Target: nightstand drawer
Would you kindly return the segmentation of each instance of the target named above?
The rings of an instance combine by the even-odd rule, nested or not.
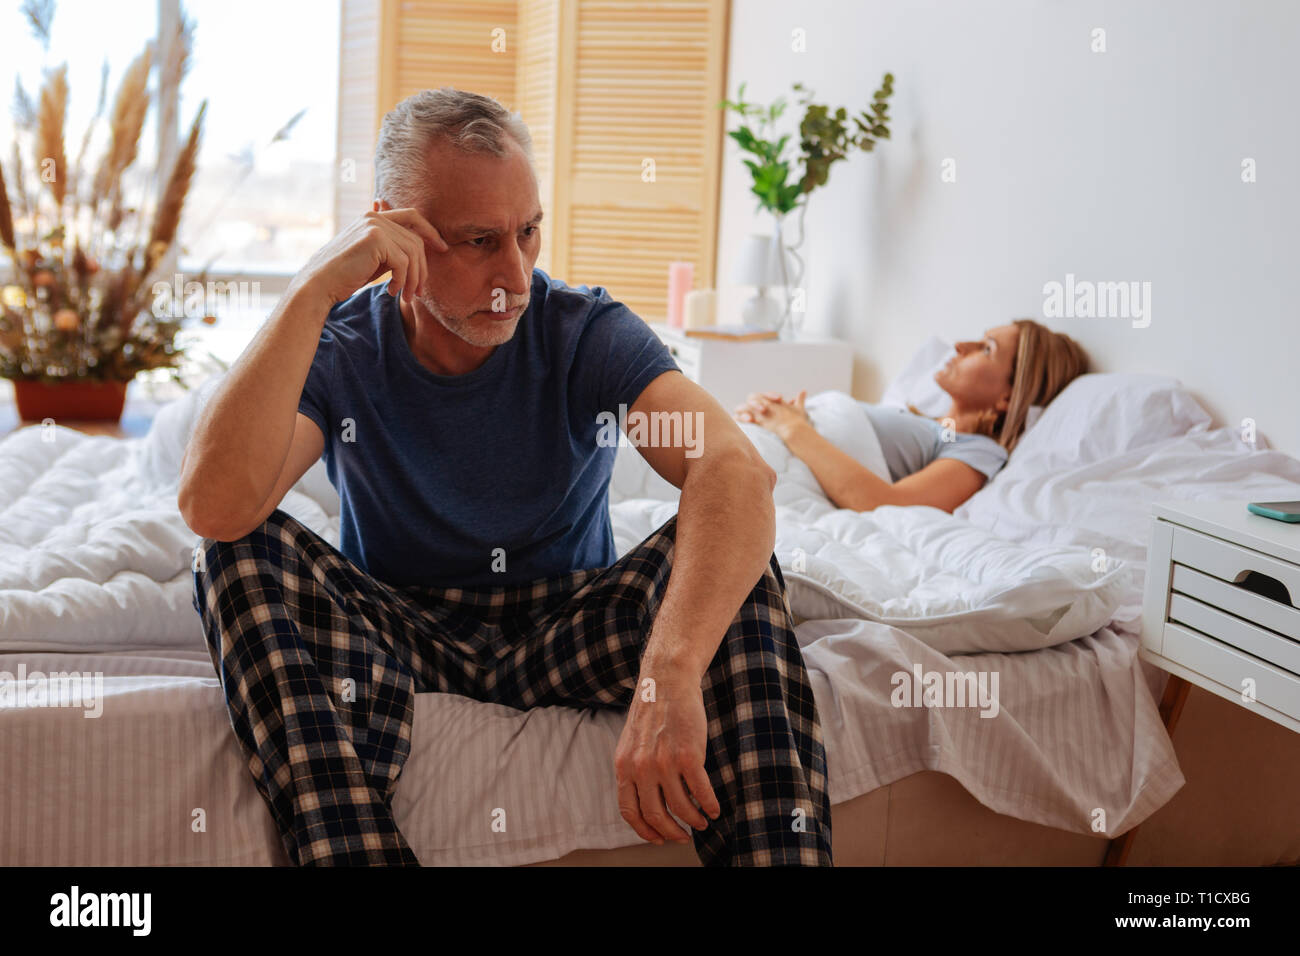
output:
[[[1300,718],[1300,684],[1296,684],[1295,675],[1250,656],[1179,624],[1165,624],[1165,645],[1170,657],[1212,680],[1221,687],[1231,689],[1239,703],[1245,680],[1254,680],[1256,700],[1295,722]]]
[[[1198,601],[1247,620],[1300,642],[1300,610],[1267,596],[1248,590],[1239,584],[1229,583],[1180,564],[1173,567],[1172,590],[1177,595],[1188,595]]]
[[[1300,567],[1259,552],[1179,526],[1173,527],[1172,560],[1175,564],[1186,565],[1227,582],[1235,582],[1251,571],[1275,579],[1288,589],[1292,602],[1300,599]]]
[[[1170,599],[1169,619],[1187,626],[1210,637],[1227,643],[1256,657],[1296,674],[1300,674],[1300,643],[1222,611],[1182,594],[1174,593]]]
[[[1300,732],[1300,526],[1284,524],[1249,512],[1243,499],[1154,502],[1143,606],[1140,658],[1296,732]]]
[[[1232,692],[1230,697],[1239,703],[1245,680],[1253,680],[1255,698],[1259,704],[1276,711],[1288,720],[1280,721],[1295,729],[1300,729],[1295,722],[1300,719],[1300,685],[1295,675],[1181,625],[1171,622],[1164,626],[1165,657],[1176,662],[1209,679],[1220,688],[1215,691],[1225,697],[1224,689]],[[1272,714],[1264,712],[1264,716],[1277,720]]]

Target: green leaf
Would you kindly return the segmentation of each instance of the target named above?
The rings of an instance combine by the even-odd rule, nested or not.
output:
[[[753,151],[754,138],[752,133],[747,127],[741,126],[738,130],[732,131],[728,134],[743,148]]]

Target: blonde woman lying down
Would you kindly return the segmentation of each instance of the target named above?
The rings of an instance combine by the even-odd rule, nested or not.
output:
[[[835,506],[864,512],[881,505],[930,505],[950,513],[983,486],[1005,463],[1021,435],[1029,407],[1047,405],[1073,378],[1087,371],[1087,356],[1076,342],[1027,318],[989,329],[982,340],[957,342],[955,356],[935,374],[935,381],[952,399],[951,409],[940,419],[930,419],[916,410],[862,403],[875,429],[893,482],[884,481],[816,431],[804,408],[806,391],[789,400],[773,392],[755,393],[733,412],[738,421],[756,423],[780,436],[792,453],[807,465]]]

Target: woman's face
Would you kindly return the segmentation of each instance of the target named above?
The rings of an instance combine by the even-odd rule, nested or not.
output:
[[[958,342],[955,346],[957,353],[934,377],[936,382],[961,405],[967,408],[994,408],[1002,411],[1008,406],[1012,383],[1012,368],[1018,345],[1019,329],[1014,323],[986,330],[983,340]]]

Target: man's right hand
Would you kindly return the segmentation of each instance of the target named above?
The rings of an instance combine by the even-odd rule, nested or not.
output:
[[[308,288],[331,306],[350,297],[359,289],[385,273],[392,271],[388,292],[409,299],[425,290],[430,274],[429,251],[446,252],[451,247],[420,212],[413,208],[382,209],[377,202],[374,208],[356,219],[315,253],[293,280],[290,287]]]

